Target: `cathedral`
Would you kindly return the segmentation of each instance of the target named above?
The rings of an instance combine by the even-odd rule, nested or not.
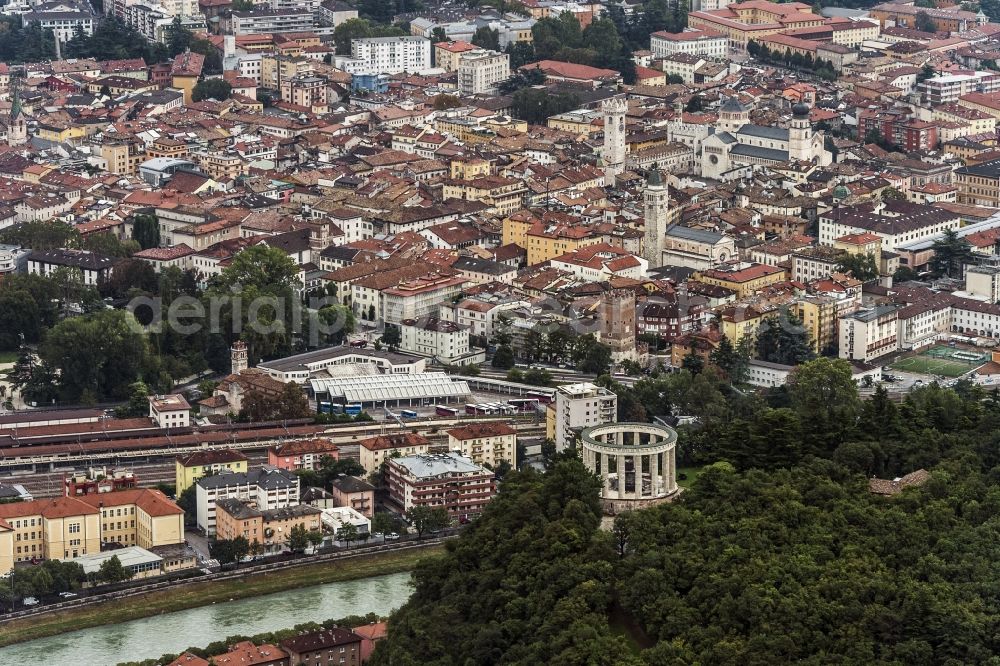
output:
[[[810,161],[823,166],[831,164],[832,154],[824,148],[824,133],[813,131],[809,119],[810,106],[801,102],[792,107],[793,116],[789,128],[755,125],[749,123],[750,109],[741,103],[735,97],[727,100],[720,109],[717,129],[701,141],[702,157],[702,177],[729,181],[726,174],[742,167],[757,165],[773,165],[791,160]]]

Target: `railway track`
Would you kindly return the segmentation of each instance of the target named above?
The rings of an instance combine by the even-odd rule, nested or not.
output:
[[[16,482],[21,483],[18,472],[28,474],[58,474],[61,482],[62,473],[79,467],[107,465],[138,468],[183,454],[206,449],[237,449],[247,453],[265,450],[269,447],[291,440],[317,436],[326,437],[338,445],[349,446],[366,437],[403,431],[414,431],[429,435],[435,435],[449,428],[467,423],[470,419],[460,418],[432,418],[407,422],[400,424],[388,422],[337,424],[324,427],[310,426],[299,426],[288,428],[271,428],[249,441],[238,441],[234,438],[219,437],[209,442],[178,438],[174,439],[158,437],[136,440],[97,439],[83,442],[84,435],[78,435],[80,441],[33,444],[26,440],[24,445],[0,447],[0,474],[6,471]],[[526,434],[544,430],[544,425],[529,415],[508,416],[476,416],[475,421],[503,420],[513,421],[516,428]],[[43,479],[40,489],[50,484]],[[154,473],[164,473],[153,467]]]

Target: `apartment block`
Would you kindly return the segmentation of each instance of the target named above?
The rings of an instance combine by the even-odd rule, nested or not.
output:
[[[458,75],[459,91],[462,95],[497,94],[499,84],[509,78],[511,74],[508,54],[481,49],[475,50],[459,55]]]
[[[496,491],[494,473],[458,453],[444,453],[407,456],[388,460],[387,473],[390,500],[405,511],[418,507],[445,508],[452,519],[464,520],[481,513]]]
[[[563,450],[572,444],[578,431],[595,425],[617,422],[617,395],[604,388],[588,382],[559,386],[555,394],[555,409],[549,412],[549,418],[554,419],[547,428],[548,434],[554,441],[558,451]]]
[[[386,37],[353,39],[351,45],[353,58],[364,63],[369,72],[393,74],[403,72],[417,72],[431,68],[431,43],[427,38],[412,36],[403,36],[399,37]]]

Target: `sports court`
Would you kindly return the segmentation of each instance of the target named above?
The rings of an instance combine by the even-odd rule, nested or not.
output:
[[[899,359],[890,366],[896,369],[914,373],[933,375],[953,378],[958,377],[986,363],[989,359],[989,355],[976,351],[940,345],[926,350],[915,356]]]

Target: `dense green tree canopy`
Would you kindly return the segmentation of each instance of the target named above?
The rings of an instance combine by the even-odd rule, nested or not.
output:
[[[792,406],[774,408],[734,391],[722,400],[729,417],[705,425],[703,456],[731,460],[706,466],[691,487],[672,503],[618,516],[610,533],[597,529],[596,482],[569,452],[543,477],[532,471],[512,473],[485,514],[437,559],[423,563],[415,573],[416,593],[390,620],[388,638],[375,650],[374,664],[727,664],[993,664],[1000,651],[997,544],[1000,537],[998,474],[1000,467],[1000,396],[964,381],[949,389],[934,385],[914,390],[897,406],[882,388],[861,406],[845,363],[821,359],[803,364],[788,392]],[[694,381],[714,382],[708,371],[693,379],[682,371],[656,383],[666,402],[706,400]],[[869,492],[869,476],[891,479],[924,467],[931,473],[927,482],[888,497]],[[820,444],[815,442],[834,414],[839,422]]]

